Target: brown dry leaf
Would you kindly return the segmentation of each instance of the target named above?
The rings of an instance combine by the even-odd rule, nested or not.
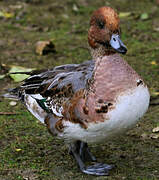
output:
[[[156,4],[159,5],[159,0],[156,0]]]
[[[51,42],[53,41],[47,40],[49,41],[38,41],[36,44],[36,50],[35,50],[38,55],[45,55],[51,52],[54,52],[52,53],[56,52],[55,49],[55,45]]]

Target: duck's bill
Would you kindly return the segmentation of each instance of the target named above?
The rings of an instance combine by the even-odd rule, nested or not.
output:
[[[126,54],[127,50],[126,46],[125,46],[121,40],[119,35],[115,34],[112,34],[112,36],[110,42],[111,47],[116,51],[123,54]]]

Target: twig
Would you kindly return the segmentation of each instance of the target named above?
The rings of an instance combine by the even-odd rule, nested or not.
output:
[[[0,115],[16,115],[18,113],[12,112],[0,112]]]

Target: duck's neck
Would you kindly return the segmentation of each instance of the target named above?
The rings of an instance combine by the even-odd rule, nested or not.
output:
[[[95,49],[90,47],[90,51],[93,59],[95,60],[99,58],[100,57],[107,56],[115,54],[115,51],[111,48],[106,49],[104,46],[98,46],[100,47],[96,48]]]

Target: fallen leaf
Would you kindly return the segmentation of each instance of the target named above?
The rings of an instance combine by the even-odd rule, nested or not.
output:
[[[2,10],[1,12],[0,10],[0,17],[4,17],[3,14]]]
[[[18,10],[23,8],[23,6],[19,4],[20,5],[10,5],[9,8],[14,10]]]
[[[148,134],[144,133],[141,135],[142,140],[143,139],[147,139],[148,138]]]
[[[25,72],[31,72],[32,70],[36,70],[35,69],[20,67],[22,66],[11,66],[11,69],[9,71],[9,75],[15,82],[19,82],[24,80],[25,79],[29,77],[30,76],[23,73],[24,74],[10,74],[10,73]]]
[[[14,149],[18,152],[22,151],[22,149],[18,148]]]
[[[157,32],[159,31],[159,27],[154,27],[153,30]]]
[[[155,91],[157,92],[152,92],[151,95],[154,96],[159,96],[159,92]]]
[[[36,50],[35,50],[38,55],[44,55],[49,53],[50,52],[56,52],[55,47],[56,46],[52,43],[53,42],[49,40],[47,41],[38,41],[36,44]]]
[[[148,13],[143,13],[142,15],[141,13],[140,19],[143,20],[147,20],[149,17]]]
[[[159,132],[159,126],[154,128],[153,128],[152,132],[155,133]]]
[[[153,65],[157,65],[156,61],[151,61],[152,66]]]
[[[6,76],[4,75],[0,75],[0,80],[4,78]]]
[[[120,18],[124,18],[129,16],[133,13],[129,12],[120,12],[119,15]]]
[[[14,14],[12,13],[1,11],[0,12],[0,17],[10,18],[14,17]]]
[[[12,100],[9,104],[11,105],[9,106],[16,106],[17,104],[17,102],[13,101]]]
[[[9,18],[11,18],[15,15],[12,13],[6,13],[8,12],[4,13],[4,17]]]
[[[66,19],[69,19],[69,16],[67,14],[63,14],[62,17]]]
[[[156,0],[156,4],[159,5],[159,0]]]
[[[152,27],[154,31],[158,32],[159,30],[159,23],[158,19],[153,19],[152,23]]]
[[[73,11],[77,12],[79,10],[76,4],[73,4],[73,8],[72,6]]]
[[[152,134],[149,136],[153,139],[158,139],[159,138],[159,134]]]

